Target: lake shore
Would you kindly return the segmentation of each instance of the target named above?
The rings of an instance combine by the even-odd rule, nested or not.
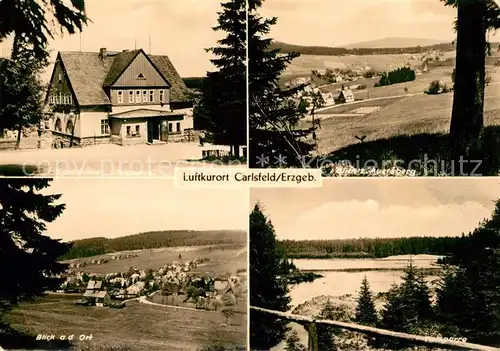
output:
[[[310,282],[290,285],[291,309],[288,311],[294,314],[312,317],[317,317],[328,300],[345,318],[346,322],[354,320],[358,294],[362,279],[366,276],[373,294],[375,308],[380,316],[387,301],[386,294],[393,284],[399,284],[405,268],[411,260],[415,266],[426,272],[428,282],[431,287],[442,267],[436,264],[437,259],[442,256],[426,255],[401,255],[375,259],[297,259],[293,262],[300,271],[318,273],[323,276]],[[368,345],[368,338],[362,334],[344,331],[336,337],[336,342],[342,350],[353,350],[372,351],[383,350],[374,348]],[[291,329],[297,333],[302,344],[307,346],[308,340],[307,331],[300,325],[296,323],[289,323]],[[276,351],[285,350],[286,341],[271,350]]]

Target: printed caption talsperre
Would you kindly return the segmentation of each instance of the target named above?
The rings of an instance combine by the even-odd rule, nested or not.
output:
[[[321,170],[317,169],[259,169],[237,168],[233,169],[213,168],[179,168],[175,170],[175,178],[178,186],[183,187],[204,187],[217,186],[256,187],[322,187],[322,181]]]

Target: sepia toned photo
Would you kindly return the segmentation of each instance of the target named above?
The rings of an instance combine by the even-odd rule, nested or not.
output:
[[[325,177],[356,176],[497,176],[500,169],[498,127],[499,123],[500,81],[499,21],[500,3],[496,0],[433,1],[423,0],[324,1],[320,0],[298,1],[265,0],[249,2],[249,103],[250,165],[254,168],[284,167],[321,168]]]
[[[225,350],[245,350],[247,343],[247,254],[248,190],[232,190],[178,189],[171,180],[144,179],[56,179],[25,177],[0,180],[0,239],[0,349],[5,350],[184,350],[202,351]]]
[[[459,178],[451,179],[422,178],[418,179],[338,179],[325,181],[322,189],[252,189],[250,221],[250,350],[498,350],[500,343],[498,316],[500,269],[499,249],[500,183],[496,178]]]
[[[247,120],[246,115],[246,20],[245,1],[195,0],[185,1],[167,0],[142,3],[134,0],[105,2],[94,0],[65,2],[59,0],[48,2],[29,1],[33,11],[21,1],[1,2],[0,9],[2,15],[16,20],[2,22],[0,26],[0,154],[0,172],[8,176],[41,175],[121,175],[158,176],[171,175],[176,166],[213,164],[218,165],[244,165],[246,161]]]

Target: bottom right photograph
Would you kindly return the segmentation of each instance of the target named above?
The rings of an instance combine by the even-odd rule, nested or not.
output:
[[[249,286],[250,320],[249,340],[251,350],[321,351],[334,350],[500,350],[500,180],[496,178],[468,178],[366,179],[347,178],[324,180],[322,188],[273,188],[251,189],[249,222],[250,252]]]

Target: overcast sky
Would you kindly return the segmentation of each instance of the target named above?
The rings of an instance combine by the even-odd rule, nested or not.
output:
[[[298,189],[251,189],[251,205],[259,201],[275,227],[278,238],[285,239],[303,240],[372,237],[439,236],[451,236],[466,233],[475,228],[482,219],[490,217],[496,200],[500,197],[500,179],[491,178],[425,179],[351,179],[325,180],[322,188]]]
[[[180,230],[184,229],[201,230],[234,229],[248,230],[248,189],[182,189],[175,187],[173,180],[157,179],[55,179],[45,193],[51,194],[63,194],[59,202],[66,204],[66,209],[61,216],[47,226],[47,234],[54,238],[60,238],[65,241],[93,237],[116,237],[157,230]]]
[[[454,39],[453,28],[452,24],[456,16],[456,9],[444,6],[440,0],[319,0],[266,0],[260,14],[266,17],[277,16],[279,21],[272,30],[271,36],[276,40],[298,45],[338,46],[390,37],[407,37],[431,39],[450,41]],[[500,40],[500,34],[493,38]]]
[[[205,48],[214,46],[221,35],[214,32],[211,28],[217,24],[217,12],[221,9],[219,0],[86,0],[87,15],[92,21],[83,31],[81,35],[82,51],[98,52],[101,47],[118,51],[126,49],[142,48],[149,53],[149,33],[151,37],[151,53],[156,54],[164,54],[168,55],[181,76],[204,76],[207,70],[213,70],[210,60],[211,54],[204,52]],[[50,48],[54,50],[53,60],[58,51],[80,51],[80,34],[66,35],[50,41]],[[11,41],[0,43],[0,49],[3,56],[7,56],[11,52]]]

